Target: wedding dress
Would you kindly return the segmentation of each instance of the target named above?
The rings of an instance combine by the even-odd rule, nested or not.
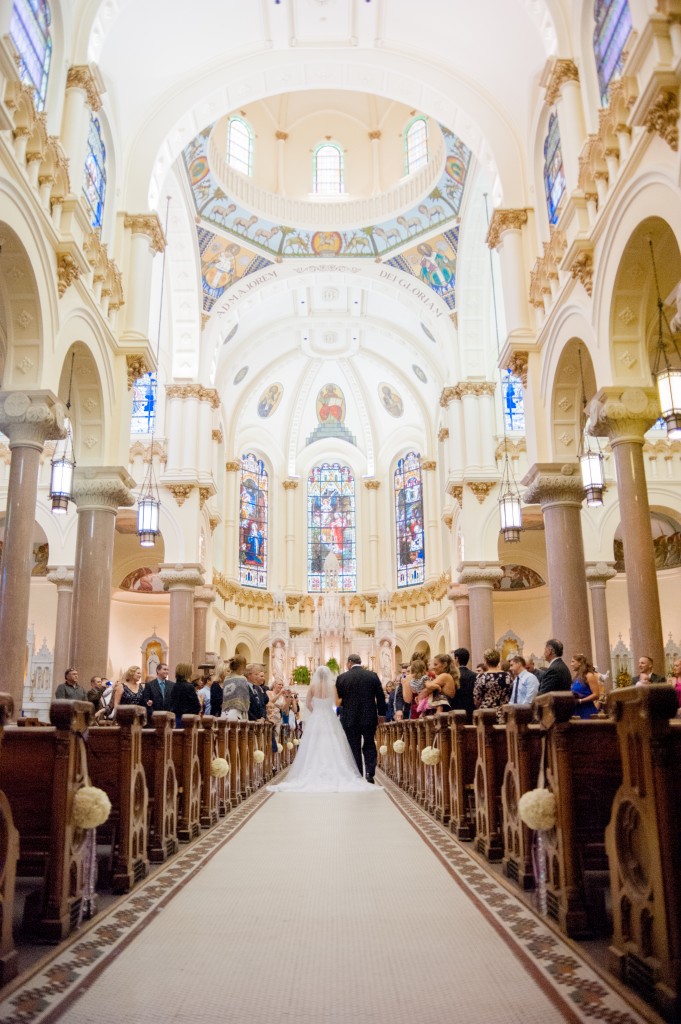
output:
[[[315,672],[306,703],[311,712],[306,720],[303,735],[294,761],[284,782],[267,787],[274,792],[373,792],[380,790],[378,786],[368,783],[359,773],[341,724],[336,714],[331,692],[335,692],[332,675],[327,668],[328,680],[319,669]]]

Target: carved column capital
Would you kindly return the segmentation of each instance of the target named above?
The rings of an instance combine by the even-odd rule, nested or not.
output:
[[[593,274],[594,270],[593,263],[593,257],[591,253],[586,251],[582,251],[575,258],[570,267],[570,271],[573,279],[580,281],[589,296],[592,296],[593,286]]]
[[[448,588],[447,595],[448,599],[452,601],[456,605],[469,602],[469,596],[468,587],[463,584],[453,584]]]
[[[669,89],[661,89],[653,103],[646,113],[644,123],[649,133],[656,132],[674,151],[678,150],[679,131],[678,126],[680,112],[679,107],[679,99],[677,91]]]
[[[581,507],[584,499],[584,488],[579,466],[576,462],[564,464],[534,464],[521,482],[527,488],[522,500],[527,504],[539,503],[543,509],[557,504]]]
[[[74,65],[69,68],[67,75],[66,89],[76,88],[80,89],[85,93],[88,105],[94,113],[98,112],[101,108],[102,104],[100,92],[95,76],[89,65]]]
[[[165,586],[170,590],[193,590],[197,587],[204,587],[204,578],[202,574],[203,567],[196,562],[191,564],[166,564],[161,566],[159,575]]]
[[[379,141],[382,136],[382,132],[379,130],[368,131],[368,136],[371,141]]]
[[[203,585],[201,586],[197,586],[194,592],[194,604],[203,606],[207,609],[210,605],[215,602],[217,595],[213,585]]]
[[[15,446],[28,445],[42,450],[45,440],[57,440],[65,437],[64,419],[66,411],[64,406],[50,390],[38,390],[36,391],[0,391],[0,431],[8,437],[10,450]]]
[[[448,439],[450,435],[448,427],[441,427],[438,432],[438,440],[441,444]]]
[[[374,479],[364,479],[364,485],[366,489],[376,491],[381,487],[380,481]]]
[[[132,491],[136,486],[135,481],[123,467],[83,467],[77,466],[74,472],[73,494],[78,511],[101,510],[109,511],[115,514],[120,507],[131,507],[136,503]]]
[[[496,485],[496,481],[469,481],[468,486],[480,504],[483,504]]]
[[[167,489],[173,496],[178,506],[181,507],[190,495],[194,488],[194,484],[174,484],[170,483],[165,485]]]
[[[138,380],[151,369],[145,354],[126,354],[127,378],[127,382],[128,390],[131,390],[137,380]]]
[[[159,253],[164,251],[167,243],[158,214],[154,213],[130,215],[132,214],[125,214],[124,223],[124,227],[131,230],[133,234],[143,234],[149,237],[152,249]]]
[[[446,408],[452,401],[461,399],[461,393],[458,385],[444,387],[440,395],[439,403],[442,408]]]
[[[486,587],[491,589],[497,581],[502,578],[503,572],[498,563],[485,562],[471,563],[464,562],[459,565],[457,570],[458,584],[463,584],[469,587]]]
[[[286,141],[289,136],[287,132],[278,129],[275,133],[275,138],[279,141]]]
[[[528,220],[527,209],[504,209],[500,208],[495,210],[490,221],[488,232],[486,240],[489,248],[497,248],[505,232],[511,230],[520,231]]]
[[[421,460],[421,470],[426,472],[435,471],[437,467],[437,462],[434,460]]]
[[[225,464],[225,468],[226,472],[240,472],[242,467],[241,461],[236,459],[228,460]]]
[[[568,82],[579,82],[579,74],[577,66],[572,59],[567,59],[557,58],[554,63],[546,86],[545,101],[549,106],[553,106],[558,98],[563,85]]]
[[[211,433],[211,439],[219,444],[223,443],[224,438],[222,430],[218,428],[214,428]]]
[[[599,390],[589,405],[589,415],[588,430],[592,436],[607,436],[613,446],[619,443],[634,441],[643,445],[645,432],[657,421],[661,413],[658,395],[654,388],[635,388],[607,387]]]
[[[617,575],[613,562],[602,562],[586,563],[586,578],[590,587],[599,586],[605,587],[606,583]]]
[[[507,368],[513,376],[521,380],[523,388],[527,388],[528,374],[528,369],[529,353],[525,350],[519,350],[511,353],[507,363]]]
[[[60,252],[56,254],[57,266],[58,290],[61,299],[72,283],[74,283],[80,277],[81,273],[80,266],[69,252]]]
[[[297,488],[299,484],[298,480],[288,478],[290,479],[285,479],[282,483],[284,490],[288,491],[292,491]]]
[[[488,396],[493,396],[496,389],[496,382],[492,381],[475,381],[467,380],[459,383],[458,388],[460,397],[469,396],[479,397]]]
[[[61,566],[49,569],[46,579],[57,587],[58,592],[72,592],[74,583],[74,567]]]

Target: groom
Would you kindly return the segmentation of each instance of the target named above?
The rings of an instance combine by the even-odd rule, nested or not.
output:
[[[386,709],[386,702],[380,679],[376,673],[362,668],[360,655],[350,654],[347,660],[347,671],[338,676],[336,683],[337,694],[341,701],[340,719],[360,774],[366,774],[367,781],[373,783],[377,759],[375,740],[375,733],[379,716],[384,717]],[[365,773],[363,771],[362,754],[364,758]]]

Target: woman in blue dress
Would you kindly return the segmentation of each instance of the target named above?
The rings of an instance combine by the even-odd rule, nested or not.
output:
[[[574,654],[570,662],[570,668],[573,674],[573,682],[570,688],[577,701],[574,717],[588,718],[598,713],[599,709],[597,702],[599,698],[598,681],[594,668],[583,654]]]

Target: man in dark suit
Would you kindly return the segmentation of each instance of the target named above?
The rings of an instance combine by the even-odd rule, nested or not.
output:
[[[453,657],[459,669],[459,686],[451,703],[451,710],[465,710],[468,724],[472,723],[472,718],[474,707],[473,693],[477,675],[468,668],[470,653],[466,648],[459,648],[452,652]]]
[[[384,692],[378,675],[374,672],[362,668],[360,655],[352,654],[347,659],[347,671],[338,676],[336,683],[337,694],[341,701],[340,719],[360,774],[365,774],[367,780],[373,784],[377,759],[375,733],[379,718],[385,717],[386,705]],[[364,756],[364,771],[362,760]]]
[[[649,656],[641,656],[638,660],[639,675],[635,676],[632,680],[632,685],[644,685],[652,683],[665,683],[666,679],[653,672],[653,659]]]
[[[171,711],[171,697],[174,681],[168,679],[169,672],[167,663],[159,663],[156,672],[156,678],[145,684],[143,697],[147,710],[147,724],[151,724],[151,718],[154,711]]]
[[[539,686],[539,695],[554,691],[570,691],[572,683],[572,676],[568,667],[562,659],[563,649],[563,643],[556,639],[551,639],[546,642],[544,657],[548,664]]]

